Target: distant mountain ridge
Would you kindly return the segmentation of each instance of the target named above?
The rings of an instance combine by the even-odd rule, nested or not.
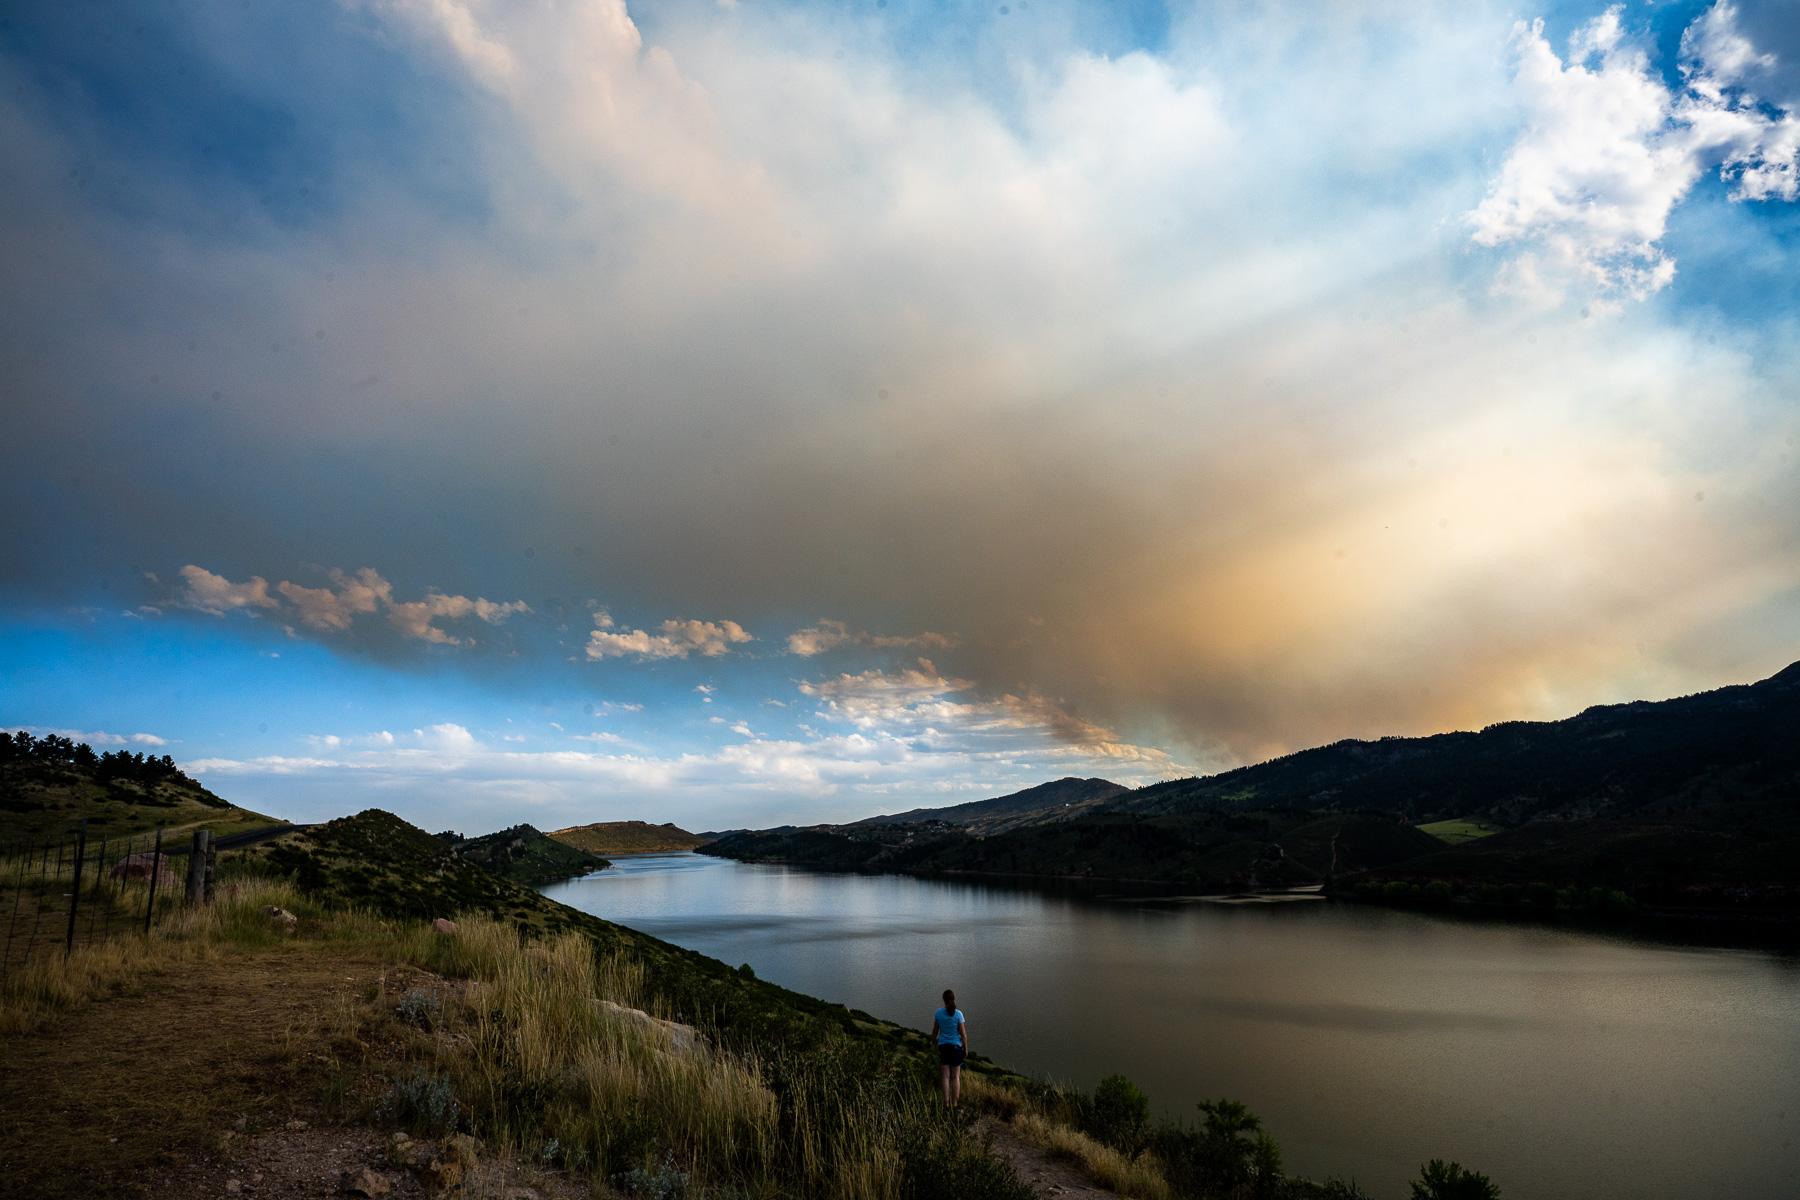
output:
[[[1067,819],[1037,819],[988,832],[929,809],[851,825],[741,832],[719,837],[705,852],[736,858],[860,870],[1156,882],[1193,888],[1250,890],[1312,882],[1339,896],[1405,905],[1469,907],[1537,915],[1566,912],[1703,922],[1714,927],[1800,928],[1800,663],[1763,680],[1672,699],[1597,706],[1560,721],[1498,723],[1476,732],[1344,741],[1219,774],[1155,784],[1091,803]]]
[[[936,821],[965,827],[976,833],[992,834],[1030,824],[1071,819],[1129,791],[1124,786],[1099,778],[1066,777],[1006,795],[938,808],[917,808],[896,814],[875,816],[847,824],[851,828],[888,824],[917,824]]]
[[[1791,797],[1800,773],[1800,662],[1766,679],[1662,701],[1640,701],[1592,707],[1572,717],[1556,721],[1499,723],[1475,732],[1343,741],[1218,774],[1149,785],[1108,802],[1105,811],[1158,814],[1203,810],[1244,811],[1274,807],[1392,812],[1416,823],[1451,817],[1482,817],[1510,827],[1536,819],[1574,820],[1701,808],[1728,792],[1735,797],[1786,789]]]
[[[566,845],[594,854],[611,855],[692,850],[712,839],[685,830],[671,823],[652,824],[639,820],[597,822],[551,831],[548,836]]]

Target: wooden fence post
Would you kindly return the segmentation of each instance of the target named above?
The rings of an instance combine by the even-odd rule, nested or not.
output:
[[[205,896],[207,868],[210,846],[210,830],[199,829],[194,832],[188,867],[186,886],[186,900],[189,906],[197,906],[204,903]]]
[[[72,953],[81,888],[81,881],[86,842],[86,821],[84,818],[78,831],[73,870],[73,882],[70,895],[70,905],[65,947],[65,957]]]
[[[160,824],[156,828],[144,924],[144,933],[146,937],[150,934],[160,870],[161,847],[163,830]]]

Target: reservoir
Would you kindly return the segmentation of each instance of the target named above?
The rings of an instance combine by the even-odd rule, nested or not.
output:
[[[1227,904],[1169,898],[1073,896],[963,882],[829,873],[680,854],[620,857],[608,871],[544,888],[550,898],[755,972],[762,978],[923,1030],[945,986],[956,989],[974,1050],[1014,1069],[1088,1088],[1107,1073],[1127,1074],[1166,1116],[1192,1117],[1195,1101],[1226,1096],[1246,1102],[1280,1143],[1289,1174],[1353,1177],[1378,1200],[1400,1197],[1426,1158],[1450,1158],[1493,1176],[1507,1200],[1787,1200],[1800,1193],[1800,959],[1756,951],[1687,948],[1537,927],[1480,923],[1326,902]]]

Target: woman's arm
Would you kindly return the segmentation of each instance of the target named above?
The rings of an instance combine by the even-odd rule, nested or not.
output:
[[[966,1020],[958,1021],[958,1028],[961,1038],[962,1046],[965,1056],[971,1053],[969,1043]]]

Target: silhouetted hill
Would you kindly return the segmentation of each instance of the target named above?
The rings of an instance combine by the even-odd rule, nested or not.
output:
[[[1344,741],[1213,776],[1172,781],[1129,792],[1104,806],[1107,811],[1155,814],[1290,807],[1337,811],[1390,811],[1416,824],[1452,817],[1485,819],[1510,828],[1532,820],[1657,819],[1704,812],[1722,803],[1740,805],[1760,796],[1791,803],[1800,789],[1800,663],[1760,683],[1732,686],[1671,700],[1598,706],[1559,722],[1506,722],[1475,732]]]
[[[1437,847],[1437,840],[1386,815],[1318,813],[1292,811],[1156,816],[1103,814],[1024,827],[985,837],[946,826],[822,827],[728,835],[701,852],[747,861],[781,861],[838,869],[933,875],[955,874],[1162,883],[1205,891],[1239,891],[1320,883],[1333,873],[1393,865]]]
[[[551,831],[548,836],[569,846],[595,854],[627,854],[691,850],[705,843],[709,838],[691,833],[670,823],[652,824],[637,820],[598,822]]]
[[[530,886],[542,885],[601,870],[611,865],[607,859],[550,838],[528,823],[488,834],[466,838],[449,831],[437,835],[438,839],[459,856],[508,879]]]
[[[917,808],[896,814],[877,816],[851,823],[852,828],[888,824],[914,824],[935,821],[966,827],[982,833],[995,833],[1037,822],[1068,820],[1124,793],[1129,789],[1103,779],[1067,777],[999,797],[938,808]]]

